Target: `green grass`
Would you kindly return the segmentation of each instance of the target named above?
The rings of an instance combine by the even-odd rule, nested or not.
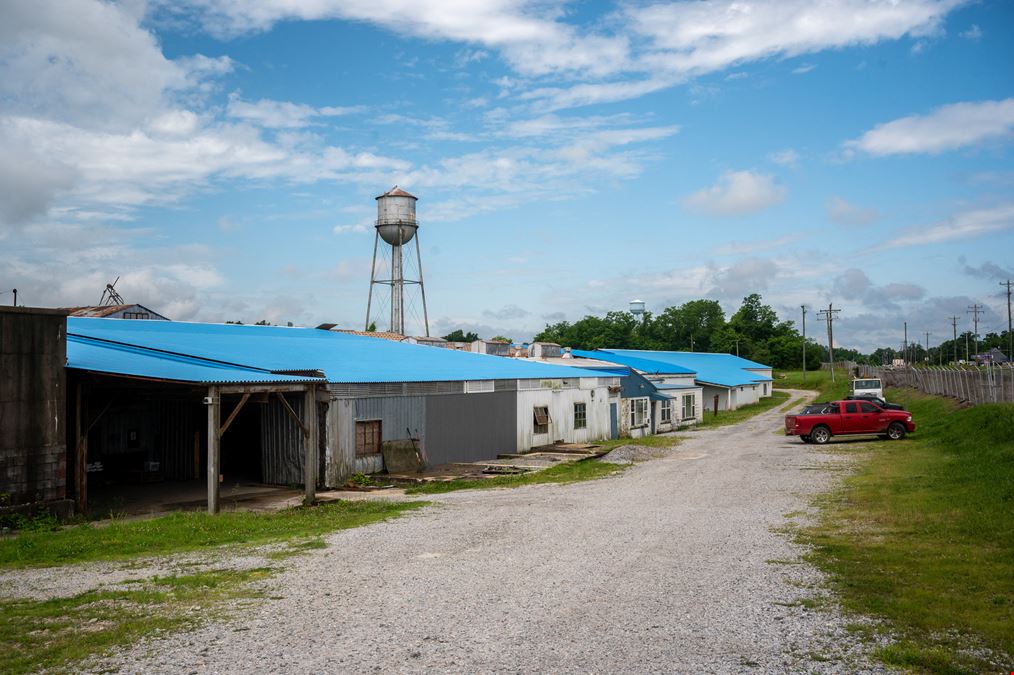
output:
[[[429,494],[444,493],[458,490],[475,489],[509,488],[535,484],[552,483],[569,483],[600,478],[622,472],[627,466],[610,464],[593,459],[585,459],[558,465],[536,472],[481,479],[458,479],[450,481],[424,483],[406,488],[406,494]],[[673,438],[667,445],[674,445]]]
[[[817,401],[826,401],[840,399],[847,395],[852,377],[846,372],[840,369],[835,371],[835,383],[832,384],[830,371],[806,371],[804,382],[802,371],[774,371],[774,389],[807,389],[817,391]]]
[[[634,445],[650,447],[665,448],[673,447],[679,444],[680,440],[679,437],[663,435],[655,435],[638,438],[624,438],[600,440],[593,443],[607,450],[611,450],[617,447],[627,445]]]
[[[248,583],[269,576],[272,570],[263,568],[253,570],[204,572],[191,575],[155,578],[134,589],[119,591],[90,591],[73,597],[48,600],[0,600],[0,672],[14,674],[53,670],[75,670],[68,665],[99,654],[113,647],[132,644],[147,636],[197,625],[205,618],[218,613],[226,601],[259,597],[258,593],[249,587]]]
[[[783,405],[791,398],[789,393],[773,389],[771,397],[762,399],[757,403],[741,406],[734,411],[719,411],[717,416],[711,411],[704,411],[704,420],[696,424],[697,428],[708,428],[724,426],[738,423],[764,412]]]
[[[271,513],[227,512],[212,516],[203,513],[179,512],[150,519],[124,520],[93,524],[87,523],[54,531],[28,531],[0,539],[0,568],[51,566],[84,561],[116,560],[197,550],[228,544],[252,545],[301,539],[384,520],[423,506],[425,502],[388,502],[378,501],[332,502],[310,507],[298,507]]]
[[[911,409],[919,429],[905,441],[831,446],[832,451],[852,453],[860,460],[860,470],[847,480],[842,491],[822,500],[820,522],[800,535],[813,547],[810,559],[828,574],[846,609],[882,619],[898,640],[878,653],[887,664],[923,672],[950,673],[1010,670],[1014,657],[1014,404],[993,404],[959,410],[953,401],[905,390],[892,390],[890,396]],[[992,658],[970,652],[973,647],[986,647],[999,655]]]

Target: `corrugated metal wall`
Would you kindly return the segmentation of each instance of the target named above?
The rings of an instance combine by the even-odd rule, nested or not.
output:
[[[288,485],[302,485],[304,481],[303,472],[303,433],[301,429],[273,394],[268,403],[264,405],[261,415],[261,436],[262,440],[261,457],[262,481],[267,484]],[[286,399],[295,412],[302,420],[304,395],[298,395],[287,395]]]
[[[402,396],[400,397],[368,398],[355,399],[355,420],[381,420],[382,441],[400,440],[413,437],[424,438],[426,430],[426,396]]]
[[[434,465],[451,462],[470,461],[495,458],[499,453],[516,453],[517,393],[512,391],[502,392],[429,396],[426,402],[425,429],[423,445],[428,465]]]

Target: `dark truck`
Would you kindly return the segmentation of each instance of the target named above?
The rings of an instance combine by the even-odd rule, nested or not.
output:
[[[799,436],[805,443],[826,444],[834,435],[875,435],[893,440],[899,440],[905,437],[906,433],[915,432],[915,427],[911,413],[903,410],[887,410],[869,401],[853,400],[847,400],[808,405],[800,413],[785,415],[785,434]]]

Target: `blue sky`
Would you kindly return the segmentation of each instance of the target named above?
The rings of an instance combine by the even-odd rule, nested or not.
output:
[[[465,3],[395,0],[124,2],[13,0],[0,9],[0,287],[19,289],[19,302],[51,306],[93,304],[113,277],[122,295],[181,320],[364,324],[376,196],[397,183],[416,195],[432,333],[458,328],[526,340],[548,322],[623,308],[636,296],[654,310],[706,296],[733,312],[744,295],[758,291],[786,319],[798,319],[799,304],[841,306],[837,343],[862,349],[899,344],[904,320],[913,336],[932,331],[931,343],[950,336],[950,315],[969,327],[968,305],[986,305],[980,332],[1006,327],[1006,302],[998,282],[1014,276],[1014,7],[1003,1],[677,2],[572,3],[553,1]],[[410,321],[421,315],[418,299],[410,296]]]

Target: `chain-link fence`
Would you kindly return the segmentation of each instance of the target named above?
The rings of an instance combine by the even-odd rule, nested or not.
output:
[[[952,366],[888,368],[860,366],[862,377],[880,377],[886,386],[911,387],[927,393],[951,397],[973,404],[1003,402],[1014,402],[1014,363],[976,366]]]

